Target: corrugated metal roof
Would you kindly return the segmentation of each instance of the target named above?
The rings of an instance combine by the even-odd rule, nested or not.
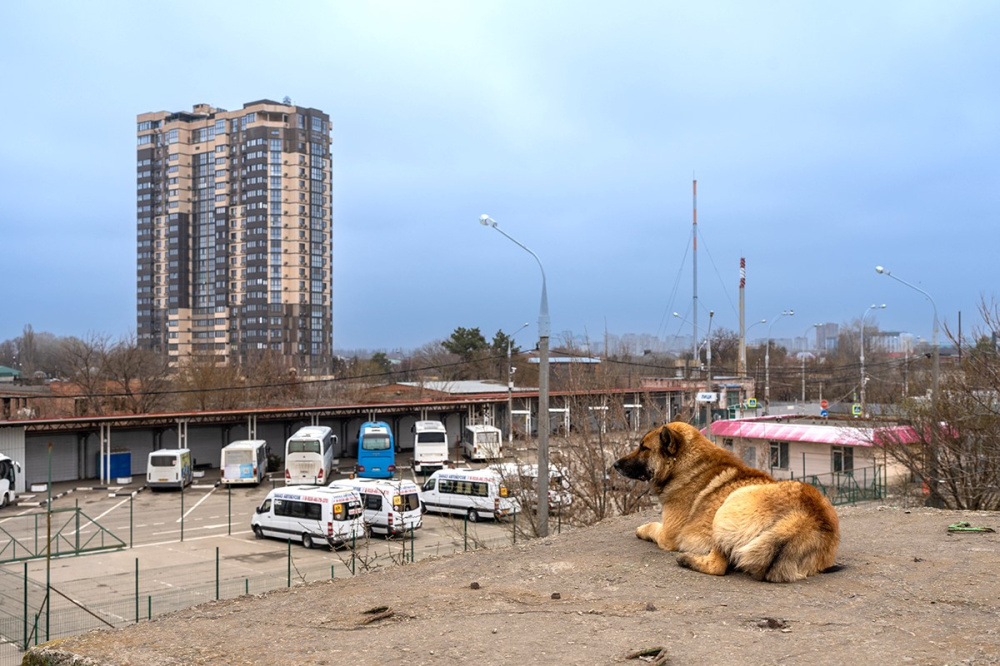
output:
[[[792,441],[847,446],[873,446],[873,441],[877,441],[880,432],[891,432],[892,436],[906,442],[916,441],[915,434],[910,427],[902,426],[895,426],[876,429],[871,428],[839,424],[833,425],[823,425],[788,422],[780,422],[772,420],[737,420],[718,420],[711,424],[712,435],[717,436],[747,438],[774,441]]]

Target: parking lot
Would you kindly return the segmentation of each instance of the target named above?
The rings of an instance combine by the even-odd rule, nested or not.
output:
[[[422,527],[405,538],[364,537],[345,549],[312,548],[276,539],[256,539],[250,528],[250,518],[272,487],[285,485],[280,471],[257,487],[221,486],[219,469],[208,469],[184,490],[149,490],[140,475],[129,485],[102,487],[73,484],[52,484],[53,534],[58,531],[60,543],[94,544],[116,538],[124,547],[83,554],[10,563],[2,566],[4,585],[0,595],[11,599],[12,610],[21,609],[25,575],[31,598],[36,599],[48,581],[52,588],[50,627],[38,630],[42,640],[109,626],[117,626],[206,601],[343,576],[473,549],[503,547],[514,542],[514,521],[468,523],[464,518],[424,514]],[[25,493],[19,504],[0,511],[0,528],[12,539],[37,544],[38,552],[44,552],[48,517],[44,509],[47,493]],[[3,626],[1,638],[18,645],[25,634],[19,613]],[[40,602],[29,600],[27,616],[39,613]],[[420,483],[405,466],[402,475]],[[341,470],[353,469],[352,461],[342,462]],[[81,605],[89,612],[76,612]]]

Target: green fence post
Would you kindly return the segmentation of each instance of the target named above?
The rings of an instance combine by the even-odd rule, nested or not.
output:
[[[27,652],[28,646],[28,582],[28,562],[24,561],[24,593],[23,616],[23,634],[24,638],[23,643],[23,650]]]
[[[289,537],[287,540],[287,587],[291,587],[291,540]]]
[[[219,600],[220,596],[220,575],[219,548],[217,545],[216,550],[216,560],[215,564],[216,584],[216,600]]]
[[[184,540],[184,485],[182,481],[181,486],[181,514],[180,518],[181,522],[180,537],[180,541],[183,542]]]
[[[335,579],[334,565],[331,562],[331,580]]]
[[[140,619],[139,612],[139,560],[137,557],[135,560],[135,611],[136,623],[138,623]]]
[[[464,542],[464,550],[467,551],[468,549],[467,537],[468,527],[468,518],[467,514],[463,519],[464,523],[464,536],[463,534]]]
[[[249,595],[249,577],[245,578],[245,595]]]
[[[415,530],[411,525],[410,536],[410,543],[411,547],[410,560],[411,563],[415,562],[414,542],[415,540]]]
[[[133,546],[133,505],[134,493],[130,494],[129,501],[129,547],[132,548]]]
[[[232,487],[231,484],[227,484],[228,508],[228,523],[227,534],[231,535],[231,491]]]
[[[151,620],[152,614],[152,595],[150,594],[147,598],[147,619]]]

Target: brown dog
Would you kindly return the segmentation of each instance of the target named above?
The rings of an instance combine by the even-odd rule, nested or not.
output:
[[[678,564],[705,573],[724,576],[729,568],[745,571],[757,579],[775,582],[791,582],[834,567],[839,540],[839,521],[831,504],[814,486],[796,481],[777,481],[765,472],[749,467],[731,453],[712,444],[693,426],[675,421],[648,432],[636,449],[618,460],[613,467],[626,477],[648,482],[662,504],[662,522],[649,522],[637,528],[637,537],[651,541],[666,551],[679,551]]]

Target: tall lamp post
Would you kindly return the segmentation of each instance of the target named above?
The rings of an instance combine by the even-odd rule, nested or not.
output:
[[[508,443],[511,444],[513,440],[513,423],[512,400],[512,396],[514,369],[512,365],[512,344],[514,336],[529,325],[526,321],[522,326],[509,336],[507,342],[507,363],[508,385]]]
[[[768,332],[765,351],[765,388],[764,411],[764,416],[769,415],[769,400],[770,392],[769,369],[769,353],[771,337],[771,331],[774,324],[784,316],[794,316],[794,310],[789,309],[781,312],[781,314],[774,318],[768,328]]]
[[[939,507],[943,504],[937,488],[937,463],[936,459],[937,453],[935,443],[936,435],[935,431],[937,418],[936,411],[938,406],[939,370],[939,350],[938,343],[939,321],[936,303],[929,293],[894,275],[882,266],[876,266],[875,271],[879,274],[883,274],[924,295],[931,303],[934,316],[932,334],[933,359],[932,374],[932,390],[931,395],[932,409],[935,415],[935,425],[931,430],[930,436],[932,440],[931,452],[930,477],[928,485],[930,493],[928,500],[929,505]]]
[[[801,356],[802,368],[802,403],[805,403],[806,399],[806,379],[805,366],[806,356],[809,351],[808,348],[808,332],[823,325],[819,323],[814,323],[804,331],[805,347]]]
[[[499,228],[498,223],[488,215],[484,214],[480,216],[480,224],[491,227],[530,254],[536,261],[541,272],[542,286],[540,309],[538,322],[539,340],[539,413],[537,462],[538,466],[537,500],[538,530],[539,537],[546,537],[548,533],[549,437],[549,346],[550,324],[547,296],[546,278],[544,268],[537,254]]]
[[[870,305],[863,314],[861,319],[860,342],[860,373],[861,371],[860,400],[861,408],[863,416],[867,416],[866,407],[866,396],[865,353],[864,338],[865,318],[874,310],[887,308],[885,303],[879,305],[874,304]]]
[[[738,374],[742,377],[746,376],[747,371],[746,348],[746,342],[749,333],[752,328],[758,325],[766,323],[766,319],[762,319],[753,323],[745,329],[741,341]]]

